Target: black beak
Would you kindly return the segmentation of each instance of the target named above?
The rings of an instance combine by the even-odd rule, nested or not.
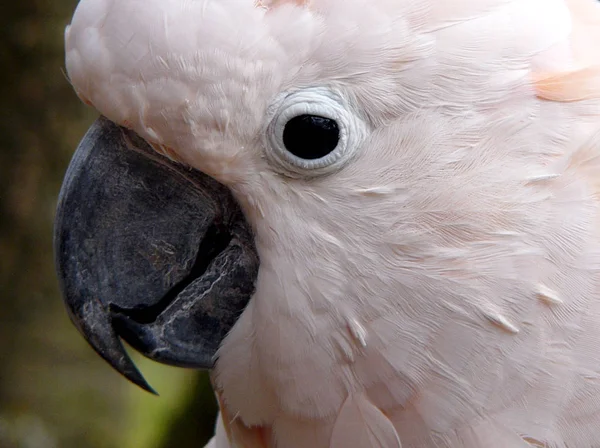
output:
[[[170,365],[207,369],[212,367],[220,344],[248,303],[253,293],[259,263],[251,232],[238,206],[226,188],[207,176],[174,163],[157,154],[137,135],[101,117],[93,124],[76,151],[66,174],[60,195],[55,224],[55,258],[61,290],[72,321],[95,350],[119,372],[146,390],[152,391],[125,351],[120,338],[149,358]]]

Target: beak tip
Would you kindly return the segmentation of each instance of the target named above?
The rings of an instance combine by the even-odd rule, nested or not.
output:
[[[117,362],[111,362],[115,359],[106,359],[111,365],[115,369],[131,382],[147,392],[151,393],[153,395],[157,396],[159,395],[153,387],[149,384],[128,355],[119,339],[117,339],[124,355],[118,358]]]
[[[159,396],[156,390],[148,383],[140,372],[134,367],[133,371],[125,374],[126,378],[141,388],[145,391],[155,396]]]
[[[99,347],[92,345],[95,351],[117,371],[131,382],[147,392],[148,392],[156,396],[160,395],[156,391],[147,381],[131,359],[127,353],[119,337],[115,335],[110,347]]]
[[[71,314],[71,319],[82,334],[95,351],[117,371],[130,381],[149,393],[159,396],[158,394],[149,384],[129,356],[120,338],[116,333],[112,325],[110,313],[107,312],[99,300],[93,300],[85,303],[81,308],[72,309],[76,312]]]

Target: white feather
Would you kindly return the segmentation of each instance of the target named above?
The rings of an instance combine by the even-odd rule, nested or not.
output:
[[[344,403],[334,425],[329,448],[402,448],[401,442],[391,421],[362,394],[349,396]]]

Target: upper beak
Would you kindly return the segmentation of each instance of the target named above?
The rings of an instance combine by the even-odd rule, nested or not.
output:
[[[60,195],[55,224],[55,257],[60,287],[72,321],[95,350],[118,371],[143,388],[152,391],[125,351],[120,338],[148,357],[160,362],[185,367],[212,368],[220,344],[246,306],[253,293],[259,263],[251,232],[238,206],[226,188],[207,176],[174,163],[158,155],[137,135],[101,117],[93,124],[76,151],[66,174]]]

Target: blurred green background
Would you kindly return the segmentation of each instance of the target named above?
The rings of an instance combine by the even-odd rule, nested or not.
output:
[[[0,448],[200,448],[212,433],[215,409],[215,403],[205,374],[162,366],[134,356],[142,372],[160,394],[158,398],[143,392],[120,377],[91,350],[69,321],[59,296],[54,272],[52,248],[52,221],[61,181],[74,148],[96,116],[95,112],[82,105],[71,90],[64,73],[63,32],[76,6],[77,0],[23,0],[3,3],[0,16],[0,253]]]

